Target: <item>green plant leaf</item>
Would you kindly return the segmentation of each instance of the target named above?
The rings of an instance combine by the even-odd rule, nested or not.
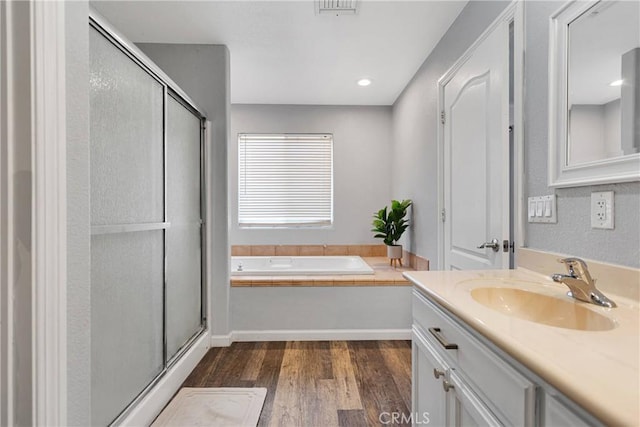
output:
[[[374,219],[372,223],[374,228],[371,231],[375,233],[374,238],[383,238],[386,245],[394,245],[402,236],[409,226],[409,222],[406,218],[408,207],[412,205],[412,201],[409,199],[401,201],[391,200],[391,210],[387,206],[372,215]]]

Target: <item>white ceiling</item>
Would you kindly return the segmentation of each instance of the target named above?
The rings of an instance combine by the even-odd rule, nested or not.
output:
[[[225,44],[230,49],[231,67],[231,103],[256,104],[376,105],[392,105],[396,99],[465,5],[467,1],[390,1],[360,0],[358,15],[316,15],[314,0],[282,1],[263,1],[93,1],[92,6],[118,29],[134,42]],[[374,81],[369,87],[359,87],[355,81],[366,76]]]

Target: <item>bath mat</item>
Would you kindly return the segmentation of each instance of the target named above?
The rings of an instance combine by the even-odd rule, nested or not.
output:
[[[204,426],[237,427],[255,427],[258,422],[267,391],[267,388],[193,388],[183,387],[151,425],[154,427],[167,426],[193,427]]]

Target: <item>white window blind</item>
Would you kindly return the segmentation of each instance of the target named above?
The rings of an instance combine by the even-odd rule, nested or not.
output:
[[[333,135],[321,134],[305,134],[301,135],[285,134],[239,134],[239,226],[325,226],[332,224],[333,212]]]

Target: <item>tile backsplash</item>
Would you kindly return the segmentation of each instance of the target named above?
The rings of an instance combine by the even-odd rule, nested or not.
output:
[[[366,257],[377,257],[386,256],[386,249],[385,245],[232,245],[231,250],[232,256],[343,256],[350,255]]]
[[[231,256],[345,256],[349,255],[365,257],[386,257],[387,251],[385,245],[381,244],[375,245],[231,245]],[[429,260],[425,259],[405,250],[403,256],[403,264],[417,270],[429,270]]]

